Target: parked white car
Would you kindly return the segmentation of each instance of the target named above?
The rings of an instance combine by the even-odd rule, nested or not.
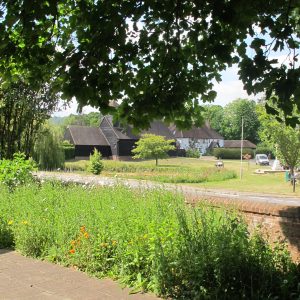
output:
[[[268,158],[266,154],[256,154],[255,159],[256,164],[261,165],[269,165],[270,163]]]

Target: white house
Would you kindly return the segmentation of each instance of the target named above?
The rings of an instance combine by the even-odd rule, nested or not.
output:
[[[203,154],[205,154],[209,148],[220,147],[224,147],[224,137],[223,137],[213,129],[212,129],[207,122],[206,124],[199,128],[197,127],[193,127],[189,130],[178,130],[175,126],[169,127],[175,137],[179,147],[181,149],[197,148]]]

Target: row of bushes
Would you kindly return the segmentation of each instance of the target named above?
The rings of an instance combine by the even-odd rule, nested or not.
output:
[[[240,149],[224,148],[214,148],[213,153],[214,156],[221,159],[240,159],[241,155],[241,151]],[[247,154],[251,155],[252,158],[254,158],[255,154],[254,150],[249,148],[243,148],[243,155]]]
[[[71,185],[67,186],[52,182],[38,186],[34,185],[17,188],[13,194],[1,187],[0,216],[0,246],[12,247],[27,255],[74,267],[100,277],[110,276],[138,289],[152,291],[169,299],[298,299],[300,294],[299,285],[300,268],[292,262],[283,244],[278,244],[274,249],[257,233],[250,237],[245,223],[241,217],[234,212],[202,206],[192,207],[185,206],[182,197],[162,190],[142,191],[133,191],[122,186],[101,188],[84,187]]]

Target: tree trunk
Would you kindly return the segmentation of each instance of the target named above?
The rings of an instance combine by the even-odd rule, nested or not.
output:
[[[293,186],[293,192],[295,192],[295,187],[296,181],[294,172],[294,168],[290,168],[291,182]]]
[[[156,159],[156,166],[158,166],[158,158],[154,158]]]

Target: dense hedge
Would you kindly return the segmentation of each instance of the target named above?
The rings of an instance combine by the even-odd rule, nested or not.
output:
[[[257,147],[255,153],[258,154],[264,154],[268,155],[270,154],[272,159],[276,158],[275,157],[275,154],[273,150],[271,148],[261,145],[257,145]]]
[[[240,149],[226,148],[215,148],[213,151],[213,155],[218,158],[223,159],[240,159],[241,154],[241,150]],[[255,155],[254,150],[253,150],[249,148],[244,148],[243,151],[243,155],[248,154],[250,154],[253,159]]]

